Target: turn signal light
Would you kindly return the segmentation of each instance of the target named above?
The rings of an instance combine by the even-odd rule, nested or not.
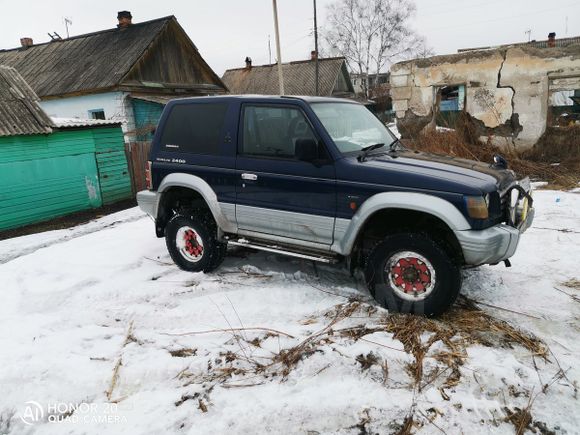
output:
[[[476,219],[487,219],[489,216],[488,206],[486,201],[484,197],[479,197],[476,196],[472,197],[466,197],[466,204],[468,213],[471,218]]]

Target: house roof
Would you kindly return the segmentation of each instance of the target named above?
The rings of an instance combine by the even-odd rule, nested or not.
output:
[[[277,63],[272,65],[253,66],[249,68],[228,69],[221,78],[233,94],[254,94],[275,95],[279,94],[278,69]],[[285,95],[315,95],[315,61],[310,60],[286,63],[282,64],[285,91]],[[346,72],[346,64],[344,57],[319,58],[319,95],[331,96],[340,73]]]
[[[37,134],[47,134],[52,132],[53,123],[41,108],[39,104],[39,98],[18,72],[13,68],[0,65],[0,136],[26,135]]]
[[[0,63],[15,67],[41,98],[69,94],[91,92],[119,86],[143,57],[168,26],[173,23],[183,31],[173,15],[135,24],[123,29],[114,28],[87,34],[75,36],[66,39],[34,45],[28,48],[19,48],[8,50],[0,50]],[[200,62],[210,70],[217,83],[222,82],[200,57]],[[196,52],[196,46],[185,36]]]

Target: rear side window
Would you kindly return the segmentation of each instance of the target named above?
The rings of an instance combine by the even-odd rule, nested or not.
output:
[[[161,139],[161,147],[167,151],[197,154],[217,154],[226,113],[228,107],[228,103],[206,103],[180,104],[173,107],[165,124]]]

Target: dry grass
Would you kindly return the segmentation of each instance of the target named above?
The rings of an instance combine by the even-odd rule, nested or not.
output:
[[[569,189],[577,186],[580,181],[580,126],[574,126],[551,131],[544,135],[533,149],[522,152],[516,152],[508,141],[506,147],[500,148],[492,144],[490,139],[486,142],[480,141],[472,125],[465,121],[459,121],[456,130],[438,131],[430,130],[420,134],[411,140],[406,140],[405,144],[412,149],[440,154],[445,154],[468,159],[491,163],[494,154],[501,154],[508,160],[510,169],[514,170],[521,177],[525,176],[544,181],[548,181],[550,188]]]
[[[175,403],[177,407],[187,400],[193,400],[201,412],[206,412],[211,403],[209,394],[216,385],[226,388],[246,388],[276,381],[284,383],[295,368],[303,361],[318,352],[322,352],[334,343],[343,345],[361,340],[411,355],[414,359],[404,367],[410,378],[409,389],[413,390],[415,396],[430,386],[438,389],[444,400],[452,400],[446,390],[458,385],[462,378],[462,367],[468,359],[467,348],[475,344],[496,348],[520,346],[528,350],[531,356],[542,358],[547,361],[549,349],[540,339],[484,312],[468,299],[462,297],[454,308],[438,320],[403,314],[382,314],[374,307],[357,300],[351,300],[334,306],[318,317],[318,321],[326,319],[325,326],[299,341],[285,333],[256,328],[252,337],[243,336],[242,331],[230,330],[230,334],[238,336],[229,340],[231,344],[248,345],[244,351],[227,350],[207,360],[207,369],[193,374],[188,368],[177,376],[185,386],[193,384],[204,385],[205,392],[183,397]],[[363,373],[376,366],[382,373],[382,378],[372,377],[386,386],[389,375],[389,363],[379,352],[373,351],[357,355],[353,360]],[[402,434],[411,434],[412,430],[426,423],[415,413],[416,400],[400,426],[396,427],[395,432]],[[401,343],[404,350],[394,348],[366,339],[369,334],[389,334]],[[524,413],[514,411],[505,419],[520,427],[529,427],[530,423],[526,418],[531,412],[531,401]],[[287,346],[276,352],[262,348],[263,341],[274,338],[297,341],[295,345]],[[369,416],[364,415],[357,427],[362,433],[366,433]],[[334,350],[345,358],[350,358],[332,345]],[[317,375],[328,368],[329,363],[312,376]],[[340,329],[338,324],[343,321],[350,322]],[[433,419],[425,417],[430,424],[437,427]],[[429,370],[425,369],[425,359],[430,361]],[[252,349],[262,349],[258,354],[252,353]],[[566,376],[563,371],[557,380]],[[432,348],[438,342],[437,349]]]
[[[578,279],[572,278],[574,279],[571,279],[562,283],[563,286],[577,290],[580,290],[580,280]]]
[[[345,338],[352,341],[365,340],[365,336],[375,333],[389,333],[402,344],[405,352],[413,356],[413,361],[405,367],[418,392],[439,380],[439,389],[450,388],[458,384],[461,378],[460,368],[467,359],[467,348],[475,343],[490,347],[506,347],[523,346],[532,355],[548,360],[548,349],[540,339],[486,313],[464,298],[462,302],[438,320],[403,314],[384,315],[378,318],[375,325],[369,326],[362,324],[336,329],[337,324],[357,313],[372,317],[375,311],[358,301],[351,301],[335,306],[324,315],[330,320],[325,327],[310,335],[293,346],[282,349],[266,358],[256,359],[246,352],[224,352],[218,359],[208,361],[207,373],[195,375],[186,371],[178,376],[188,384],[203,382],[225,383],[235,376],[237,382],[258,375],[269,379],[278,378],[283,382],[301,361],[319,351],[321,347]],[[386,383],[389,368],[387,362],[371,352],[359,355],[354,359],[364,371],[375,365],[381,368]],[[239,335],[238,339],[258,349],[265,338],[280,336],[270,330],[267,337],[247,339]],[[436,369],[425,375],[423,360],[427,357],[439,363]],[[431,351],[431,346],[440,341],[444,346],[436,351]]]

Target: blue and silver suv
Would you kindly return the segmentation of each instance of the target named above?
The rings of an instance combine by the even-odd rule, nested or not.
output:
[[[391,310],[433,315],[440,314],[455,301],[461,286],[461,267],[504,262],[514,254],[521,234],[531,224],[534,212],[528,179],[518,182],[501,157],[491,164],[407,150],[376,117],[363,106],[348,100],[314,97],[223,96],[173,100],[166,106],[153,139],[149,165],[149,190],[137,193],[139,206],[154,218],[157,237],[165,237],[168,250],[176,264],[184,270],[209,272],[219,266],[225,257],[228,244],[242,246],[324,262],[344,262],[351,270],[362,267],[370,290],[379,303]]]

